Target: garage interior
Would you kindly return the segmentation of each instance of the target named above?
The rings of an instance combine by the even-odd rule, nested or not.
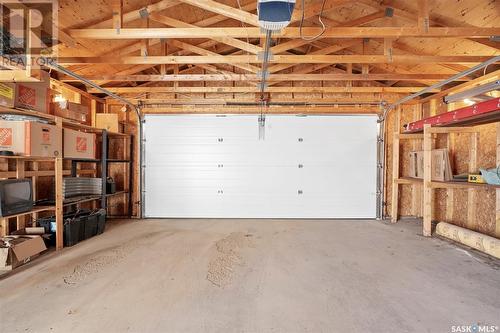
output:
[[[500,3],[486,0],[300,0],[138,0],[36,1],[2,0],[0,86],[0,332],[500,332]]]

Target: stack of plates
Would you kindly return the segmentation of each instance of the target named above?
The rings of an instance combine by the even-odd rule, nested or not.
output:
[[[102,178],[78,177],[63,177],[63,192],[64,198],[87,195],[102,195]]]

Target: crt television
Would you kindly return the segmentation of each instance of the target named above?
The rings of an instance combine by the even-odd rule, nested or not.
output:
[[[30,211],[33,207],[32,183],[30,179],[9,179],[0,181],[0,216],[4,217],[11,215]]]

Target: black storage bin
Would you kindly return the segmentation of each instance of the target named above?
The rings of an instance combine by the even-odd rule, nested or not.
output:
[[[37,225],[40,227],[44,227],[45,231],[45,233],[53,233],[53,231],[51,229],[51,223],[54,222],[55,222],[55,217],[47,217],[45,218],[41,218],[37,220]]]
[[[65,213],[63,216],[63,221],[64,225],[63,234],[64,246],[72,246],[78,243],[78,242],[86,239],[86,221],[91,210],[83,209],[85,210],[81,210]],[[53,226],[55,223],[55,216],[51,216],[49,217],[41,218],[37,220],[37,225],[44,228],[46,233],[50,233],[49,242],[50,245],[55,245],[56,241],[55,232]]]
[[[85,225],[85,230],[84,235],[85,233],[85,239],[91,238],[97,234],[97,228],[98,222],[97,215],[93,214],[86,216]]]
[[[68,247],[77,244],[80,240],[80,235],[81,231],[84,227],[84,224],[82,224],[82,219],[78,218],[69,218],[64,221],[64,246]]]
[[[101,234],[105,231],[106,219],[106,211],[103,209],[102,209],[98,211],[94,214],[97,216],[97,234]]]

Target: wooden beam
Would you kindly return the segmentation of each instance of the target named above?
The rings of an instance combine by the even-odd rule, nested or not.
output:
[[[221,37],[219,38],[214,38],[214,40],[234,47],[243,50],[247,51],[251,53],[256,54],[262,51],[261,47],[239,40],[235,38],[225,37]],[[196,28],[197,26],[192,24],[186,23],[169,17],[155,13],[153,13],[148,17],[152,20],[160,23],[165,25],[177,28]]]
[[[212,12],[234,19],[238,21],[244,22],[254,26],[258,26],[258,17],[254,14],[249,13],[221,3],[211,0],[180,0],[181,2]]]
[[[449,74],[366,74],[275,74],[271,74],[268,81],[382,81],[386,80],[409,81],[421,80],[435,81],[447,79]],[[168,75],[164,74],[158,75],[139,74],[135,75],[104,75],[86,76],[87,79],[94,81],[154,81],[164,82],[181,81],[258,81],[259,77],[254,74],[239,74],[230,73],[226,74],[190,74]],[[79,82],[79,80],[68,78],[60,81],[67,82]],[[468,78],[463,78],[456,81],[468,81]],[[213,71],[218,71],[218,69],[213,69]]]
[[[268,87],[265,92],[296,93],[407,93],[419,91],[423,88],[421,87],[342,87],[335,86],[325,87],[288,87]],[[108,87],[107,90],[116,93],[124,94],[125,93],[248,93],[259,92],[258,87],[235,87],[227,86],[225,87],[180,87],[176,88],[172,87]],[[93,88],[88,91],[94,93],[100,93],[100,91]]]
[[[380,108],[372,106],[355,107],[335,106],[270,106],[265,109],[265,114],[376,114],[380,112]],[[261,112],[261,107],[257,106],[211,106],[195,107],[189,106],[167,107],[146,107],[141,110],[144,114],[156,113],[163,114],[224,114],[228,113],[237,114],[255,114]]]
[[[350,105],[373,104],[378,106],[382,100],[390,101],[394,101],[399,98],[397,94],[383,96],[377,93],[372,94],[365,94],[353,96],[344,95],[340,97],[330,98],[298,97],[294,98],[292,102],[301,102],[310,105],[325,103],[345,105]],[[141,98],[126,98],[133,103],[139,103],[139,101],[160,102],[164,105],[168,106],[173,105],[211,105],[228,106],[235,103],[242,103],[255,102],[254,98],[204,98],[182,97],[176,99],[170,98],[151,98],[147,99]],[[271,102],[282,103],[289,103],[291,99],[276,97],[271,99]],[[105,103],[109,104],[122,105],[123,103],[108,97]]]
[[[142,13],[147,16],[149,14],[160,11],[170,8],[179,4],[178,0],[163,0],[156,3],[145,6],[122,14],[122,24],[131,22],[137,20],[143,19]],[[114,17],[112,16],[111,18],[89,26],[86,28],[93,29],[97,29],[108,28],[113,26]]]
[[[441,98],[449,94],[454,93],[465,90],[484,83],[496,80],[500,78],[500,69],[490,73],[473,80],[466,82],[448,89],[442,91],[438,93],[422,99],[421,103],[429,102],[429,101]]]
[[[175,47],[208,57],[220,57],[220,55],[216,53],[187,43],[175,40],[172,40],[167,43]],[[235,64],[235,67],[237,67],[253,73],[257,73],[259,69],[258,67],[247,64],[243,63]],[[202,62],[205,63],[210,63],[208,62]],[[221,63],[226,63],[225,61]],[[245,63],[249,63],[248,61]]]
[[[393,55],[390,62],[385,55],[329,55],[316,54],[312,55],[275,55],[270,61],[270,63],[290,64],[319,63],[329,64],[346,63],[385,63],[389,62],[414,64],[425,63],[479,63],[490,59],[490,56],[471,56],[467,55],[455,56],[425,56],[403,55]],[[237,64],[260,63],[261,61],[257,56],[243,55],[231,55],[225,56],[211,52],[211,55],[197,56],[150,56],[146,57],[138,56],[114,57],[60,57],[57,62],[62,65],[81,64],[149,64],[153,65],[162,64]],[[202,52],[208,54],[209,51],[199,48],[193,45],[172,40],[169,44],[183,45],[185,49],[196,50],[198,54]]]
[[[76,38],[105,40],[110,39],[132,39],[155,38],[209,38],[222,37],[245,38],[262,38],[264,35],[260,28],[238,28],[213,27],[209,28],[133,28],[121,29],[119,34],[113,29],[70,29],[69,33],[71,37]],[[488,38],[494,35],[500,35],[500,28],[451,27],[430,27],[427,32],[423,32],[417,27],[337,27],[326,29],[322,36],[324,38],[396,38],[409,37],[428,38],[432,37],[437,38],[455,38],[459,37],[480,38]],[[293,27],[283,29],[276,37],[287,38],[300,38],[301,34],[299,28]],[[316,35],[321,32],[321,28],[313,27],[303,27],[303,35]]]
[[[475,26],[462,21],[462,20],[441,15],[434,14],[432,18],[429,18],[429,25],[441,27],[475,27]],[[390,8],[394,11],[394,16],[400,17],[412,22],[418,21],[418,17],[415,13],[406,11],[405,7],[395,4],[393,0],[390,4]],[[359,0],[358,2],[369,7],[377,10],[381,10],[385,8],[385,4],[383,2],[372,0]],[[498,49],[498,42],[491,41],[487,39],[482,39],[468,38],[472,41],[492,48],[496,50]]]

